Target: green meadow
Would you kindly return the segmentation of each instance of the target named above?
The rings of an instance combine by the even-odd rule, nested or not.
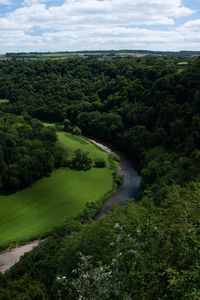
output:
[[[10,103],[9,102],[9,100],[7,99],[0,99],[0,104]]]
[[[180,61],[182,62],[178,62],[178,66],[187,66],[189,63],[186,61]]]
[[[108,154],[100,149],[95,145],[87,139],[83,137],[73,135],[63,132],[58,132],[58,145],[65,150],[68,154],[70,159],[73,155],[73,152],[78,148],[80,148],[90,153],[90,156],[92,159],[101,158],[105,160],[107,164],[107,168],[109,165],[108,158]]]
[[[69,153],[68,157],[72,156],[75,149],[80,148],[90,153],[90,157],[95,158],[104,158],[106,162],[106,168],[101,169],[93,168],[87,171],[77,171],[63,168],[53,172],[51,176],[41,179],[28,188],[8,196],[0,195],[0,248],[11,246],[39,237],[51,232],[55,228],[64,224],[67,219],[77,216],[82,212],[84,207],[87,202],[97,201],[112,189],[113,180],[107,153],[97,147],[85,138],[71,135],[63,132],[58,132],[58,145]]]

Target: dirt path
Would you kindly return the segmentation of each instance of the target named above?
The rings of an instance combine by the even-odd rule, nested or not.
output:
[[[21,246],[8,250],[6,250],[2,252],[0,252],[0,272],[2,272],[2,273],[9,269],[19,261],[22,256],[26,253],[31,251],[31,250],[39,245],[43,240],[36,240],[34,241],[29,243],[25,245]]]

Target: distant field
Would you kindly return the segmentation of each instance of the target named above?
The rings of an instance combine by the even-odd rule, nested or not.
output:
[[[7,99],[0,99],[0,104],[9,103],[9,100]]]
[[[52,127],[56,125],[56,123],[54,123],[42,122],[42,124],[46,127]]]
[[[178,66],[187,66],[189,63],[186,61],[180,61],[182,62],[178,62]]]
[[[15,57],[16,59],[20,59],[37,60],[54,59],[63,59],[68,58],[74,56],[75,56],[75,54],[67,53],[62,53],[57,52],[59,53],[31,53],[15,54],[12,56],[10,57]],[[6,58],[5,55],[4,57]],[[7,58],[9,58],[8,56]],[[3,59],[3,56],[2,57]]]
[[[14,59],[37,60],[42,60],[51,59],[55,60],[60,59],[66,59],[74,57],[80,57],[85,58],[92,57],[100,59],[110,59],[119,57],[124,58],[129,58],[133,57],[141,58],[145,56],[164,57],[169,57],[180,58],[183,60],[195,56],[200,56],[200,51],[186,51],[170,52],[139,50],[114,50],[100,51],[102,50],[94,51],[89,51],[78,51],[66,52],[68,51],[60,52],[46,52],[18,53],[9,53],[4,55],[0,55],[0,60],[5,59],[9,59],[16,58]]]
[[[69,218],[76,216],[81,213],[86,202],[96,201],[102,197],[112,189],[112,173],[109,167],[108,154],[99,149],[85,138],[74,136],[60,132],[58,134],[59,140],[58,142],[60,146],[69,151],[69,155],[72,156],[74,149],[81,148],[89,152],[92,158],[101,157],[106,160],[107,167],[102,169],[93,168],[88,171],[76,171],[62,168],[56,171],[49,177],[44,178],[34,183],[31,187],[8,196],[4,196],[0,195],[0,249],[23,241],[27,241],[49,232],[53,230],[56,226],[60,226]]]

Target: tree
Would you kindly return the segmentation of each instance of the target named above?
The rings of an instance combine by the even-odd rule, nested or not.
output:
[[[63,161],[62,155],[58,155],[55,144],[57,139],[55,128],[46,128],[42,123],[27,116],[17,116],[9,114],[0,114],[0,168],[1,172],[0,179],[0,193],[11,193],[31,185],[36,180],[46,175],[51,173],[54,168],[62,165]]]
[[[64,119],[63,126],[64,124],[64,129],[65,131],[69,131],[70,127],[71,127],[70,124],[70,120],[68,119]]]
[[[30,300],[34,299],[39,300],[47,300],[48,298],[46,293],[45,288],[40,282],[34,281],[29,278],[26,276],[18,280],[10,282],[7,283],[5,288],[1,291],[1,300],[9,300],[13,299],[20,300]]]
[[[74,169],[79,170],[87,170],[91,168],[92,160],[89,156],[89,153],[80,149],[78,149],[74,151],[74,156],[71,163],[71,167]]]
[[[74,127],[72,131],[72,134],[75,135],[81,135],[81,131],[79,127]]]

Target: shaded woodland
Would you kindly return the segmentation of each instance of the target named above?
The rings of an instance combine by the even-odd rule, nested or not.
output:
[[[139,201],[105,216],[99,222],[88,220],[83,225],[81,219],[68,222],[65,227],[55,232],[46,243],[28,255],[1,279],[0,287],[3,300],[12,299],[13,295],[18,299],[166,299],[198,299],[200,295],[199,281],[200,267],[200,238],[199,234],[200,206],[199,182],[200,162],[200,58],[188,59],[188,65],[183,67],[178,65],[178,59],[145,57],[141,59],[92,60],[75,59],[52,61],[0,61],[0,98],[10,100],[1,106],[2,113],[13,113],[17,115],[28,115],[43,120],[63,123],[67,118],[75,126],[79,127],[84,134],[100,138],[115,144],[125,152],[137,165],[142,177],[142,182]]]

